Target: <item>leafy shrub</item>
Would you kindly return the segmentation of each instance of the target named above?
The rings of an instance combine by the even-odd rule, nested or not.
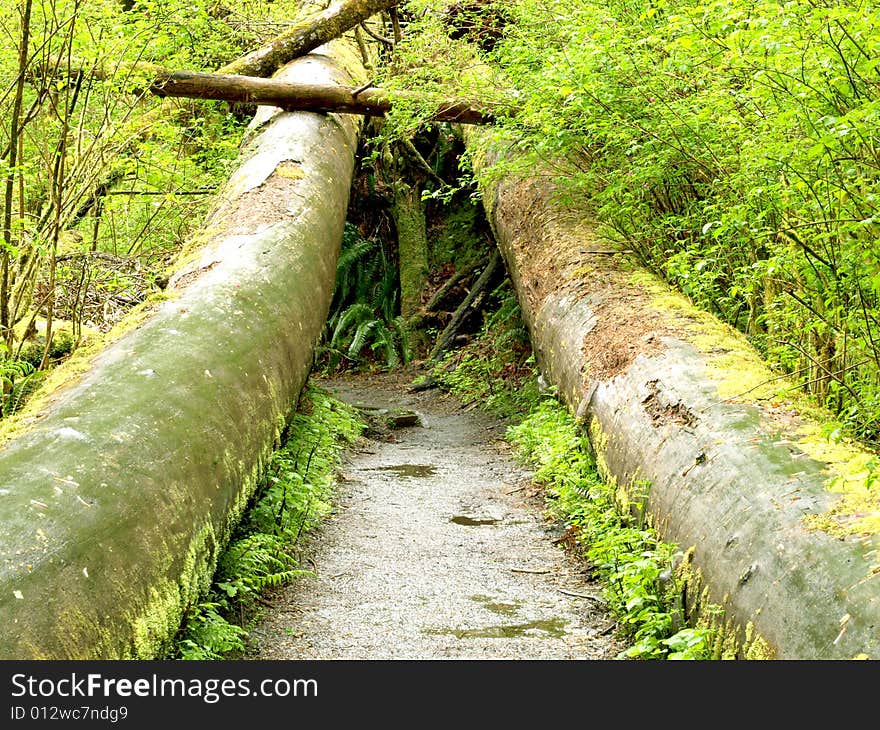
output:
[[[880,10],[874,2],[823,0],[809,3],[678,0],[550,0],[518,0],[493,58],[517,93],[518,115],[504,122],[508,133],[543,159],[566,159],[561,189],[571,204],[592,208],[611,236],[625,242],[649,266],[702,305],[748,334],[773,364],[798,376],[803,388],[842,415],[854,433],[875,441],[880,434],[880,292],[878,120],[877,59],[880,54]]]

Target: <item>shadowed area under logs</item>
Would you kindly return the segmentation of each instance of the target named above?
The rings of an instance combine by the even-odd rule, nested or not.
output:
[[[343,400],[380,415],[406,409],[417,414],[420,424],[368,431],[365,440],[347,455],[337,488],[336,509],[308,547],[315,576],[304,576],[272,596],[265,617],[251,635],[251,659],[429,659],[452,658],[553,659],[613,659],[622,648],[612,634],[615,624],[606,612],[598,586],[589,581],[588,567],[557,544],[559,530],[543,521],[541,503],[528,471],[517,463],[503,439],[504,424],[477,410],[467,410],[441,391],[410,392],[405,378],[385,375],[336,378],[319,383]]]

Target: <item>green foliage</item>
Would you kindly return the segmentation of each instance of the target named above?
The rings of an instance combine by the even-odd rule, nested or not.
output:
[[[675,546],[662,542],[644,520],[642,504],[630,502],[625,509],[616,501],[616,488],[600,479],[588,442],[568,412],[553,397],[543,399],[521,423],[508,429],[508,436],[522,458],[537,464],[535,480],[545,486],[549,512],[573,527],[588,559],[604,587],[604,595],[613,614],[617,616],[622,632],[633,644],[623,653],[624,657],[646,659],[709,659],[713,636],[713,629],[680,626],[678,600],[682,588],[674,570]]]
[[[538,398],[535,361],[531,351],[527,329],[521,318],[518,301],[506,279],[493,293],[488,309],[494,310],[486,319],[475,341],[460,350],[449,353],[432,370],[431,374],[438,384],[452,392],[465,404],[477,403],[496,415],[506,419],[524,415]]]
[[[34,391],[42,379],[42,374],[36,370],[35,366],[25,360],[7,359],[0,359],[0,417],[9,416],[21,407],[30,393]]]
[[[856,434],[875,441],[880,433],[880,263],[878,201],[880,190],[878,62],[880,55],[880,6],[866,0],[799,2],[695,0],[519,0],[509,6],[513,18],[492,55],[497,69],[516,90],[518,114],[504,122],[505,133],[543,160],[559,160],[561,191],[570,204],[591,209],[614,236],[698,303],[747,333],[775,366],[798,375],[804,388],[841,414]]]
[[[0,333],[9,353],[16,352],[17,326],[35,313],[72,321],[75,334],[70,350],[79,344],[82,324],[107,331],[133,305],[144,299],[187,237],[203,219],[214,191],[224,180],[237,153],[244,122],[226,106],[213,103],[162,101],[146,91],[158,66],[212,70],[238,56],[278,30],[300,4],[294,0],[266,3],[244,0],[231,9],[213,0],[135,0],[47,0],[31,3],[30,23],[24,24],[26,2],[0,2],[0,83],[6,91],[0,98],[0,177],[3,181],[0,252],[7,273],[0,284]],[[20,69],[21,46],[27,51]]]
[[[202,601],[190,608],[176,640],[172,658],[199,660],[228,658],[244,652],[248,629],[247,619],[252,616],[258,596],[264,591],[278,587],[311,571],[301,569],[297,545],[302,535],[315,528],[329,512],[336,469],[342,449],[359,436],[364,425],[355,410],[314,386],[307,386],[301,401],[301,407],[288,424],[283,446],[273,455],[264,479],[245,516],[220,558],[210,591]]]
[[[340,255],[338,259],[333,300],[323,336],[316,353],[324,368],[330,371],[347,366],[370,363],[391,369],[401,363],[408,364],[414,354],[407,323],[399,314],[399,287],[397,270],[380,240],[363,238],[355,225],[346,222]]]

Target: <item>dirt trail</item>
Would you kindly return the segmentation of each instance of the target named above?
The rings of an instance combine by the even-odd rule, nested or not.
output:
[[[586,578],[585,565],[552,543],[559,531],[542,520],[541,504],[530,486],[530,473],[516,462],[508,446],[501,440],[505,425],[476,410],[464,410],[453,398],[438,391],[408,393],[409,378],[377,376],[319,381],[341,399],[360,406],[410,409],[419,414],[422,425],[395,430],[388,436],[369,441],[348,453],[337,490],[336,510],[309,542],[318,577],[301,578],[273,596],[265,617],[252,634],[251,659],[495,659],[612,659],[622,648],[612,636],[614,623],[603,608],[599,588]]]

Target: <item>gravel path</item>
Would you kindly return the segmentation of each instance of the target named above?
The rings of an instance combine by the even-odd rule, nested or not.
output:
[[[340,398],[355,405],[379,408],[408,408],[419,414],[422,425],[394,430],[389,437],[366,440],[348,453],[337,489],[336,511],[310,539],[309,549],[318,576],[302,578],[270,597],[271,606],[251,637],[251,659],[611,659],[623,648],[613,637],[614,622],[604,611],[599,588],[587,580],[584,564],[553,544],[559,528],[546,524],[528,471],[518,464],[502,438],[505,425],[476,410],[466,410],[441,391],[408,393],[408,377],[374,376],[318,381]]]

